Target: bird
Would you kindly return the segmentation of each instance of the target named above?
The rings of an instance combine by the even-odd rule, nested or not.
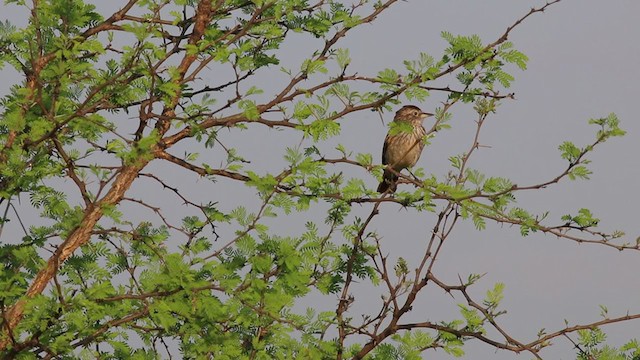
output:
[[[431,113],[424,112],[416,106],[412,105],[405,105],[396,112],[393,122],[410,124],[412,128],[411,132],[394,129],[393,125],[385,137],[382,153],[382,164],[387,166],[384,171],[383,179],[376,190],[380,193],[388,192],[392,193],[396,191],[398,177],[396,174],[404,169],[412,167],[416,164],[420,157],[425,144],[423,138],[427,134],[422,124],[425,118],[435,115]]]

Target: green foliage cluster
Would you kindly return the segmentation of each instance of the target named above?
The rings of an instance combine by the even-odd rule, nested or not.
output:
[[[578,341],[576,345],[579,351],[576,359],[581,360],[597,359],[601,360],[635,360],[640,359],[640,344],[637,340],[633,340],[617,348],[605,344],[606,338],[606,334],[598,327],[593,329],[584,329],[578,331]]]

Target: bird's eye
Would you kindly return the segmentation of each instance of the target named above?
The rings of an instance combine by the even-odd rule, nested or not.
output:
[[[420,115],[419,114],[419,113],[416,109],[414,112],[415,117],[416,116]]]

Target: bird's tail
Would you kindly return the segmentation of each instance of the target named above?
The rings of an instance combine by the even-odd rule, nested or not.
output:
[[[383,179],[380,183],[377,189],[378,193],[383,193],[387,192],[391,193],[395,192],[397,185],[396,183],[398,179],[398,176],[392,172],[387,170],[384,171]]]

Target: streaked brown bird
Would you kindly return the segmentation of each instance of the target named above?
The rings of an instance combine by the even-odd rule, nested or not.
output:
[[[413,167],[417,162],[421,154],[424,147],[424,138],[426,132],[422,124],[425,118],[433,116],[433,114],[424,112],[418,107],[411,105],[406,105],[397,111],[393,121],[409,123],[412,127],[412,132],[401,131],[390,129],[385,139],[382,154],[382,163],[387,166],[384,171],[383,180],[379,185],[377,191],[383,193],[388,191],[392,193],[396,191],[398,176],[388,169],[391,168],[397,172],[399,172],[406,168]]]

